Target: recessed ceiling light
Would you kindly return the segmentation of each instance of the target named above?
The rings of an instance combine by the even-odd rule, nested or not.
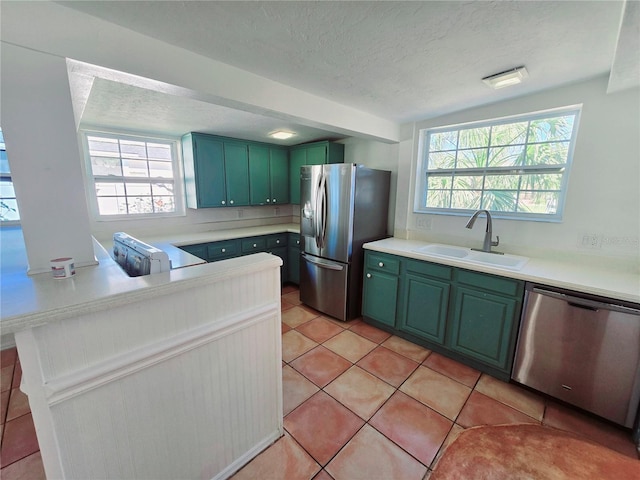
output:
[[[290,138],[295,135],[295,133],[281,130],[278,131],[270,132],[269,136],[276,139],[284,140]]]
[[[498,89],[518,84],[528,77],[528,73],[525,67],[523,66],[502,72],[483,78],[482,81],[494,89]]]

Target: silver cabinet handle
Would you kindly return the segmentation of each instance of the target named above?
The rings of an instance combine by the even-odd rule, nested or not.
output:
[[[255,249],[257,246],[257,244],[254,243],[253,246]]]
[[[373,276],[369,273],[367,273],[366,277],[369,278],[371,278]]]
[[[280,242],[280,240],[276,240],[276,243],[279,244]]]
[[[383,262],[379,262],[378,266],[380,267],[384,267],[384,263]]]
[[[234,201],[232,200],[230,200],[230,204],[234,204]]]
[[[226,201],[224,200],[222,200],[221,204],[224,205],[226,204]]]
[[[267,199],[266,202],[269,203],[270,201],[270,199]]]
[[[276,203],[276,199],[275,198],[271,201],[274,203]]]
[[[226,251],[225,247],[224,249],[223,247],[221,250],[222,253],[225,253]]]

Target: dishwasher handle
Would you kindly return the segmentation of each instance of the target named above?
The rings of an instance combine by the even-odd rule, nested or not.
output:
[[[620,305],[597,301],[579,297],[573,296],[558,292],[544,289],[535,286],[532,291],[541,295],[550,297],[565,301],[571,306],[593,311],[597,311],[601,309],[634,315],[640,315],[640,310],[633,308]]]

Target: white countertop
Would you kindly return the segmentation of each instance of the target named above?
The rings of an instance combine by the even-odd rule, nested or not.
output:
[[[76,268],[75,276],[64,279],[53,279],[50,273],[27,276],[27,261],[22,233],[19,227],[4,227],[0,232],[2,236],[2,252],[0,294],[0,334],[9,334],[22,329],[49,322],[76,312],[104,308],[104,304],[118,304],[118,296],[147,295],[149,290],[159,291],[163,288],[170,288],[171,284],[211,275],[223,275],[231,269],[242,268],[254,261],[248,256],[206,264],[200,259],[181,250],[177,246],[209,242],[227,239],[284,232],[298,233],[299,227],[295,223],[195,233],[188,233],[162,236],[138,237],[144,242],[166,250],[170,257],[174,268],[169,272],[130,278],[111,257],[108,252],[113,241],[105,240],[103,245],[94,238],[94,251],[99,265]]]
[[[528,261],[521,270],[515,271],[487,265],[472,264],[462,260],[418,253],[413,250],[430,244],[427,242],[390,238],[365,244],[363,248],[385,253],[448,265],[467,269],[566,289],[640,304],[640,275],[574,262],[564,262],[530,257]]]

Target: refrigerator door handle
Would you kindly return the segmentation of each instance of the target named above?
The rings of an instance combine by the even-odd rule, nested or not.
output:
[[[316,193],[314,211],[315,209],[314,230],[316,247],[319,249],[324,246],[324,238],[326,227],[326,202],[325,198],[326,178],[324,174],[321,174],[320,181]]]
[[[319,208],[320,206],[320,195],[322,180],[321,176],[315,189],[314,203],[313,207],[314,215],[313,221],[314,231],[314,240],[317,248],[320,248],[320,241],[319,237],[320,225],[321,217]]]
[[[302,255],[303,259],[309,262],[322,268],[339,271],[344,270],[344,266],[336,263],[310,257],[309,255],[303,253]]]
[[[326,233],[327,223],[327,192],[326,177],[323,173],[320,191],[321,193],[321,213],[322,211],[321,220],[321,228],[319,233],[320,237],[320,248],[324,248],[325,244]]]

